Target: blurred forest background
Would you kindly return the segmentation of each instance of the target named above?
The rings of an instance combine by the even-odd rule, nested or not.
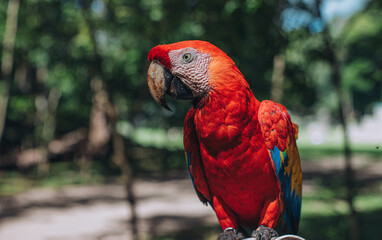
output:
[[[382,123],[382,0],[210,0],[7,0],[0,3],[0,54],[1,58],[0,95],[0,227],[10,219],[21,217],[26,208],[17,208],[14,203],[19,195],[34,189],[64,189],[68,186],[118,184],[124,187],[129,214],[125,224],[129,230],[124,239],[215,239],[220,230],[216,222],[208,224],[197,218],[178,226],[182,217],[170,223],[176,227],[144,232],[139,224],[144,220],[136,208],[140,203],[139,188],[145,181],[164,182],[160,186],[167,190],[166,179],[187,179],[182,140],[183,120],[190,106],[189,102],[169,101],[172,112],[165,110],[155,103],[149,94],[146,81],[148,64],[147,53],[155,45],[193,39],[206,40],[216,45],[231,56],[246,78],[258,99],[272,99],[285,105],[300,128],[299,147],[303,163],[304,179],[304,193],[300,235],[308,239],[380,239],[382,234],[382,165],[381,161]],[[196,197],[189,200],[200,204]],[[182,193],[174,192],[171,199]]]

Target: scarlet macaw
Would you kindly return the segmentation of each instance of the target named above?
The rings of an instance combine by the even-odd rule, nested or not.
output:
[[[166,45],[159,45],[151,49],[147,58],[151,62],[148,73],[148,81],[149,89],[155,101],[168,108],[164,94],[180,99],[191,99],[193,106],[186,116],[184,124],[184,145],[189,172],[198,197],[203,203],[211,205],[223,230],[218,239],[241,239],[245,236],[251,235],[259,239],[266,236],[272,237],[278,233],[297,233],[300,216],[302,189],[302,175],[299,155],[296,144],[298,128],[291,120],[286,107],[268,100],[258,101],[253,94],[247,82],[232,60],[221,50],[208,42],[200,41],[184,41]]]

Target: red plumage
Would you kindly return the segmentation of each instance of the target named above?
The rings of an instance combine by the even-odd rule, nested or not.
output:
[[[282,211],[281,192],[265,143],[256,114],[261,103],[256,100],[248,86],[236,86],[232,83],[221,89],[216,88],[204,102],[204,107],[190,110],[186,120],[193,119],[196,133],[198,138],[191,136],[190,128],[186,127],[184,135],[185,149],[191,152],[191,156],[196,152],[191,150],[200,148],[200,158],[202,159],[204,172],[200,171],[191,172],[197,189],[212,203],[223,229],[230,227],[237,228],[241,225],[253,228],[259,225],[265,225],[271,227],[275,227],[278,217],[273,216],[269,218],[268,214],[279,215]],[[207,180],[207,184],[198,181],[204,173]]]
[[[287,145],[292,147],[294,156],[290,156],[290,165],[294,168],[286,176],[293,180],[293,189],[287,189],[288,193],[294,191],[301,197],[301,169],[297,149],[295,144],[296,128],[292,123],[285,107],[270,101],[260,102],[256,99],[243,76],[234,63],[226,54],[216,47],[206,42],[196,41],[186,41],[178,43],[158,46],[152,49],[149,54],[149,60],[155,59],[161,62],[165,67],[170,68],[168,52],[174,50],[191,47],[202,53],[208,53],[211,58],[208,71],[210,88],[209,94],[194,104],[194,106],[187,114],[184,127],[184,144],[188,157],[190,173],[199,197],[204,202],[209,202],[213,207],[223,230],[229,227],[249,229],[253,230],[262,225],[272,228],[282,227],[282,215],[289,206],[295,206],[286,201],[286,194],[283,189],[283,180],[276,174],[280,169],[271,155],[276,148],[281,152],[287,151]],[[285,170],[284,156],[280,163]]]
[[[157,46],[152,49],[151,50],[148,55],[148,61],[151,61],[156,60],[162,63],[164,67],[168,68],[169,70],[171,67],[171,63],[170,59],[168,55],[168,50],[166,49],[166,45],[160,45],[158,46]]]

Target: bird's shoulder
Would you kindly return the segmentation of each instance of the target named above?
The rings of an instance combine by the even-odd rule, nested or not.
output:
[[[293,123],[289,114],[286,108],[282,105],[269,100],[265,100],[261,102],[258,112],[258,119],[263,137],[264,137],[265,143],[268,149],[273,149],[275,145],[280,151],[284,151],[286,147],[287,143],[289,137],[297,140],[298,134],[298,125]]]

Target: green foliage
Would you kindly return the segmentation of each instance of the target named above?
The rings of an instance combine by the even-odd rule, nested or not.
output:
[[[348,47],[346,63],[344,67],[344,87],[354,99],[354,107],[360,116],[371,111],[373,102],[381,101],[382,89],[382,69],[378,66],[382,66],[382,19],[379,13],[381,8],[374,8],[376,1],[370,3],[369,8],[364,12],[362,12],[353,18],[343,32],[343,41]]]
[[[177,1],[173,0],[151,1],[146,0],[126,1],[115,0],[105,1],[38,1],[26,0],[21,5],[15,50],[15,80],[11,86],[11,96],[7,121],[14,120],[15,116],[25,114],[25,109],[13,103],[25,99],[33,109],[34,95],[39,94],[46,95],[51,88],[56,88],[60,91],[61,97],[57,111],[57,121],[56,136],[88,125],[92,93],[90,86],[90,79],[94,64],[93,44],[97,44],[97,50],[102,60],[103,77],[112,101],[116,103],[120,113],[121,120],[127,121],[134,126],[165,127],[176,126],[181,127],[183,119],[189,106],[187,102],[169,101],[176,113],[171,114],[157,107],[150,97],[145,83],[147,65],[146,56],[149,49],[157,44],[166,43],[189,39],[200,39],[212,42],[228,53],[234,60],[245,76],[259,99],[269,98],[271,84],[270,80],[273,67],[273,57],[277,54],[285,55],[286,63],[283,103],[289,108],[300,114],[313,113],[319,107],[333,107],[331,93],[328,89],[328,70],[324,63],[326,55],[322,51],[323,43],[319,34],[312,35],[303,28],[288,32],[283,31],[281,16],[284,9],[279,7],[279,1],[261,1],[257,0],[239,1]],[[380,81],[382,74],[379,69],[381,60],[375,52],[381,51],[378,37],[381,30],[380,21],[373,21],[378,15],[378,11],[371,8],[350,20],[339,37],[349,48],[344,67],[345,88],[352,92],[355,105],[360,111],[381,98]],[[95,42],[92,42],[92,33],[85,21],[84,12],[85,6],[90,6],[90,19],[93,23]],[[16,142],[9,139],[9,132],[14,130],[7,124],[3,139],[6,145],[18,145],[22,140],[22,135]],[[26,121],[19,121],[14,127],[23,127]],[[5,1],[0,7],[0,11],[5,13],[6,7]],[[0,29],[4,29],[5,14],[0,14],[4,19],[0,25]],[[364,41],[373,43],[368,47]],[[371,92],[372,97],[366,97]],[[29,114],[33,117],[33,110]]]

